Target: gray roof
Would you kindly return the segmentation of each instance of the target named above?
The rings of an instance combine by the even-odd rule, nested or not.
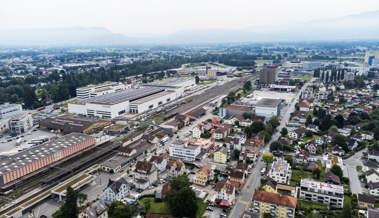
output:
[[[20,152],[14,155],[10,156],[6,156],[0,157],[0,175],[6,171],[10,171],[17,168],[29,163],[33,162],[43,157],[55,154],[55,153],[66,148],[82,142],[85,140],[92,138],[92,137],[85,134],[79,133],[72,133],[42,144]]]
[[[128,184],[126,180],[125,179],[121,177],[121,178],[115,181],[109,180],[108,183],[107,188],[110,188],[114,193],[118,193],[122,185],[125,184],[127,185]]]
[[[123,91],[112,93],[107,94],[99,96],[82,101],[82,102],[111,105],[118,104],[123,102],[136,100],[147,96],[161,92],[165,91],[164,90],[163,88],[155,87],[143,87],[145,88],[135,89],[128,89]]]
[[[263,107],[278,107],[281,102],[281,101],[282,100],[278,99],[263,98],[261,99],[257,102],[256,106]]]

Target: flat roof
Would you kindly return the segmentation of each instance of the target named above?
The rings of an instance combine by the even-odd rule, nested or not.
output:
[[[140,104],[148,102],[157,98],[162,97],[166,95],[174,93],[174,91],[165,91],[161,92],[151,95],[144,97],[130,102],[136,104]]]
[[[278,107],[278,106],[281,102],[281,100],[279,99],[263,98],[261,99],[257,102],[256,106],[263,107]]]
[[[14,155],[8,156],[4,156],[0,157],[0,175],[7,172],[23,166],[27,164],[37,160],[43,157],[48,156],[54,154],[63,149],[74,145],[82,142],[85,140],[92,138],[92,136],[80,133],[71,133],[61,137],[33,147],[29,149],[22,151]]]
[[[326,192],[329,192],[327,191],[343,194],[344,192],[343,186],[339,185],[337,185],[321,182],[310,179],[301,179],[300,184],[301,187],[305,187],[322,190]]]
[[[123,102],[136,100],[144,97],[164,91],[164,89],[159,87],[143,87],[145,88],[141,88],[137,89],[133,88],[118,92],[112,93],[107,94],[99,96],[84,100],[81,102],[88,103],[100,104],[113,105],[118,104]]]
[[[195,78],[191,77],[173,77],[175,78],[170,78],[162,80],[155,81],[151,83],[145,85],[148,86],[157,86],[180,87],[183,85],[179,83],[181,83],[193,80],[194,82],[195,80]]]

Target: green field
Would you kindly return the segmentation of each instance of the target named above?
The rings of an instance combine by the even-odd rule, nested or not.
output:
[[[156,202],[154,199],[154,197],[143,197],[137,202],[142,205],[148,205],[148,209],[147,209],[146,213],[163,214],[171,214],[171,212],[168,206],[165,202]],[[205,211],[207,206],[209,206],[207,204],[200,200],[197,201],[198,207],[196,218],[201,218]]]
[[[300,75],[302,76],[297,76],[293,78],[296,79],[300,79],[298,80],[308,81],[312,79],[312,76],[308,75]]]

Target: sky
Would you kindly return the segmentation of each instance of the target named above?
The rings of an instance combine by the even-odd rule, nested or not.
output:
[[[115,33],[131,35],[162,35],[182,31],[209,29],[242,29],[266,26],[296,23],[333,18],[370,11],[379,10],[378,0],[0,0],[0,29],[39,28],[86,27],[101,27],[106,28]]]

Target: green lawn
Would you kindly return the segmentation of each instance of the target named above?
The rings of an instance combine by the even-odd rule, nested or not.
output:
[[[156,202],[154,199],[154,197],[143,197],[145,198],[141,198],[138,202],[141,204],[145,205],[149,204],[150,201],[150,206],[146,212],[147,213],[165,214],[171,214],[171,212],[170,210],[165,202]]]
[[[319,203],[315,202],[311,202],[303,200],[299,200],[299,198],[297,202],[297,206],[296,210],[300,210],[309,211],[316,210],[323,211],[328,210],[328,207],[326,205]]]
[[[271,60],[267,60],[261,59],[259,60],[255,60],[255,63],[258,65],[266,63],[270,61]]]
[[[292,169],[292,174],[290,184],[292,186],[299,186],[300,184],[300,180],[303,178],[308,178],[323,181],[325,174],[325,172],[322,166],[321,168],[320,179],[316,179],[312,174],[312,172],[300,169]]]
[[[171,212],[168,206],[165,202],[156,202],[154,199],[154,197],[144,197],[137,201],[142,205],[151,204],[146,212],[146,213],[165,214],[171,214]],[[196,215],[197,218],[201,218],[205,211],[208,205],[201,200],[199,200],[197,201],[198,209]],[[146,203],[149,202],[151,203]]]
[[[297,76],[293,79],[300,79],[298,80],[308,81],[312,79],[312,76],[308,75],[300,75],[302,76]]]

